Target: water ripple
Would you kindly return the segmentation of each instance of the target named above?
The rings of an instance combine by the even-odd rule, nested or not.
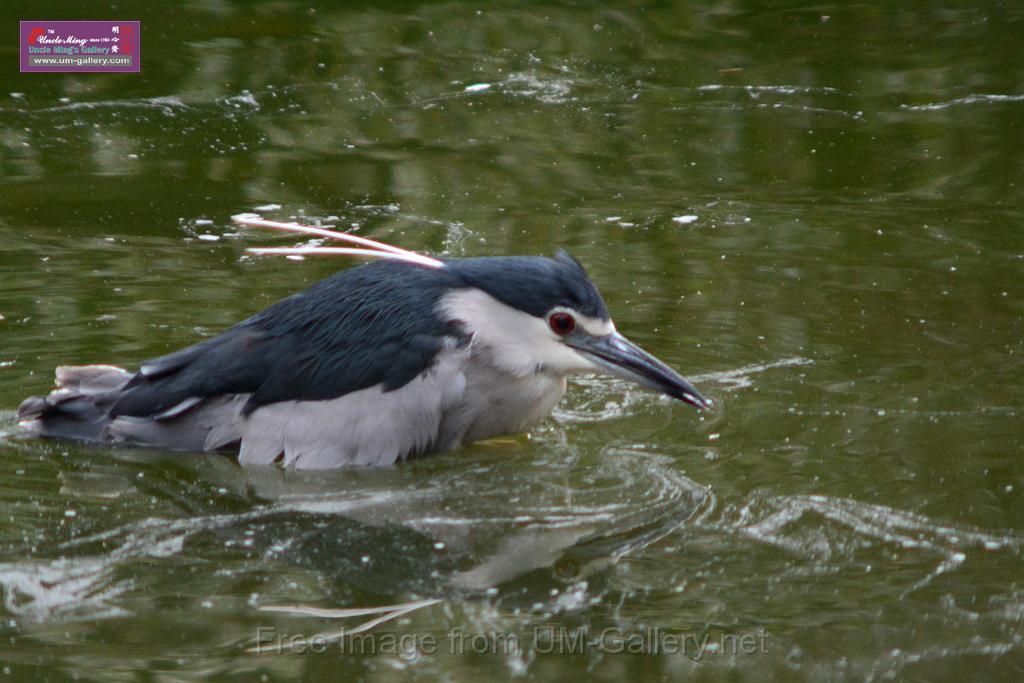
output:
[[[459,599],[539,572],[557,585],[567,579],[575,581],[665,537],[690,520],[703,518],[715,507],[712,494],[673,469],[671,458],[612,448],[596,460],[567,468],[561,465],[515,466],[499,464],[427,469],[427,481],[416,481],[392,470],[352,476],[298,478],[274,469],[224,468],[229,478],[210,482],[221,490],[251,491],[264,502],[236,514],[199,514],[171,520],[151,517],[45,546],[32,558],[0,565],[0,583],[8,613],[31,622],[110,618],[131,613],[132,600],[137,600],[136,563],[175,556],[186,562],[204,562],[205,553],[235,548],[255,560],[316,570],[350,585],[362,585],[397,596],[413,591]],[[565,597],[559,605],[547,604],[547,610],[568,609]]]
[[[821,565],[835,561],[845,566],[853,562],[855,552],[866,543],[893,546],[903,551],[937,554],[940,559],[934,569],[904,589],[901,597],[929,585],[937,576],[957,570],[968,559],[967,550],[994,552],[1004,550],[1019,554],[1024,546],[1024,536],[992,533],[969,527],[954,527],[915,513],[849,499],[815,495],[758,497],[739,508],[734,519],[728,520],[723,528],[740,533],[759,542],[775,546]]]

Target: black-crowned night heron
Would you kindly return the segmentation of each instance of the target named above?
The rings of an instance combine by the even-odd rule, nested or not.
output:
[[[564,394],[569,374],[604,371],[704,409],[710,403],[676,372],[619,334],[597,289],[578,262],[562,251],[553,258],[525,256],[437,259],[343,233],[240,216],[238,223],[294,231],[356,243],[358,247],[306,247],[251,250],[262,253],[307,254],[353,254],[381,261],[347,269],[273,305],[212,339],[142,364],[135,374],[109,364],[57,368],[57,388],[47,396],[27,398],[18,411],[25,427],[42,436],[196,451],[238,450],[242,465],[278,463],[302,469],[331,468],[350,464],[381,465],[525,430],[547,416]]]

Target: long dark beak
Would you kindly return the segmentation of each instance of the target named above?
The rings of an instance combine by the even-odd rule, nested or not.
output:
[[[565,343],[611,374],[688,403],[700,409],[709,409],[712,403],[703,396],[674,370],[621,335],[616,332],[602,336],[590,335],[580,329],[565,338]]]

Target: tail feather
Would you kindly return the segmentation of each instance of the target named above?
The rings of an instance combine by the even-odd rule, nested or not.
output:
[[[86,396],[94,396],[119,390],[125,386],[134,374],[117,366],[107,365],[88,365],[86,366],[60,366],[56,368],[56,380],[58,389],[62,389]]]
[[[38,436],[64,438],[88,441],[100,441],[109,419],[103,407],[103,398],[117,391],[129,381],[133,374],[121,368],[107,365],[61,366],[56,369],[56,388],[44,397],[29,397],[19,407],[18,415],[24,427]]]
[[[111,409],[135,375],[119,367],[107,365],[61,366],[56,369],[56,388],[44,397],[36,396],[27,398],[19,408],[18,415],[23,427],[36,436],[91,442],[135,444],[177,450],[219,450],[232,447],[241,437],[241,409],[249,395],[225,396],[210,398],[190,397],[156,415],[145,417],[111,416]]]

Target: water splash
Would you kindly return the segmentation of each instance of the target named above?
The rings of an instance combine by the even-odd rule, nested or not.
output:
[[[839,94],[840,90],[833,87],[823,87],[788,85],[739,85],[705,84],[696,89],[701,92],[732,91],[742,91],[756,99],[761,93],[767,93],[783,95],[804,94]]]
[[[959,106],[964,106],[978,104],[993,104],[1019,102],[1024,101],[1024,94],[1009,95],[999,94],[972,94],[972,95],[943,102],[939,102],[920,105],[913,105],[901,104],[900,109],[919,112],[928,111],[937,111]]]
[[[850,564],[855,552],[865,544],[883,544],[905,552],[937,555],[939,559],[937,566],[900,591],[900,599],[929,585],[940,575],[955,571],[967,561],[969,551],[993,552],[1004,550],[1019,553],[1024,545],[1024,537],[1019,535],[995,534],[965,526],[957,527],[939,522],[923,515],[886,506],[821,495],[796,495],[790,496],[755,497],[739,508],[734,517],[712,525],[779,548],[823,566],[829,563]]]
[[[502,91],[507,94],[519,97],[534,98],[541,102],[551,104],[563,103],[567,101],[574,85],[572,80],[565,78],[554,78],[542,77],[538,74],[533,72],[517,72],[510,75],[499,84]]]
[[[774,369],[790,367],[810,366],[814,364],[813,360],[800,357],[793,357],[761,364],[753,364],[732,370],[720,371],[693,376],[691,381],[698,382],[715,382],[725,385],[727,390],[745,389],[754,385],[750,375],[762,373]]]
[[[170,114],[177,110],[185,110],[190,107],[177,96],[156,97],[78,102],[71,102],[53,106],[35,109],[23,108],[0,108],[0,113],[16,112],[26,114],[46,114],[81,111],[88,111],[110,109],[119,110],[160,109],[165,113]]]
[[[118,578],[118,569],[134,560],[145,558],[165,558],[181,551],[185,535],[156,526],[143,526],[124,535],[122,542],[107,554],[77,558],[65,558],[0,564],[0,585],[3,589],[5,608],[11,613],[29,621],[100,619],[124,616],[130,612],[117,604],[117,600],[135,586],[131,578]]]

